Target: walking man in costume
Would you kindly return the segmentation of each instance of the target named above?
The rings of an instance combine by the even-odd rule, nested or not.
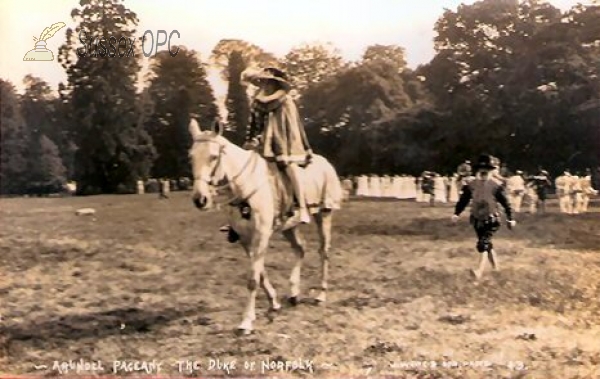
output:
[[[471,202],[471,209],[470,222],[474,228],[478,239],[476,247],[480,257],[478,269],[470,271],[477,280],[481,278],[488,259],[494,270],[498,270],[498,261],[493,248],[492,240],[493,234],[500,228],[500,215],[498,203],[504,208],[508,228],[512,229],[517,223],[512,219],[512,210],[509,202],[506,197],[504,188],[500,182],[491,175],[497,167],[494,163],[494,158],[488,155],[481,155],[475,167],[476,177],[463,186],[461,196],[456,205],[454,214],[451,222],[457,222],[461,213]]]

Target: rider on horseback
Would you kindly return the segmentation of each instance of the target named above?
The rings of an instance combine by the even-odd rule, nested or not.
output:
[[[284,229],[290,228],[300,223],[310,223],[310,216],[306,203],[301,175],[300,166],[308,164],[312,158],[312,152],[296,105],[289,93],[291,87],[284,72],[276,68],[270,67],[257,72],[247,70],[242,75],[243,80],[257,86],[259,90],[251,105],[251,119],[246,138],[245,148],[258,148],[263,157],[276,162],[281,171],[285,172],[291,181],[299,207],[290,218],[285,222]]]

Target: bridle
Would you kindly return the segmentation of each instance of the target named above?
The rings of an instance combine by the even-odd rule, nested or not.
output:
[[[223,170],[223,175],[226,180],[225,184],[219,186],[218,182],[215,181],[215,177],[222,164],[222,158],[226,153],[226,145],[212,139],[203,138],[199,137],[199,138],[194,139],[194,143],[213,143],[219,145],[219,152],[216,159],[216,162],[209,175],[208,179],[202,176],[197,178],[194,174],[194,180],[199,180],[214,188],[216,192],[219,192],[228,189],[233,195],[231,198],[223,202],[233,206],[238,206],[243,203],[260,189],[265,182],[266,181],[261,181],[247,196],[236,196],[233,190],[232,185],[238,178],[242,176],[249,166],[252,161],[257,162],[258,154],[252,154],[250,158],[245,163],[238,173],[237,173],[231,177]]]
[[[199,180],[213,187],[217,187],[219,185],[213,180],[216,174],[221,165],[222,157],[224,155],[226,146],[218,142],[211,139],[206,139],[198,138],[194,139],[194,143],[216,143],[219,147],[219,153],[217,156],[217,161],[210,173],[208,179],[203,176],[197,177],[194,173],[194,180]],[[220,187],[226,188],[229,186],[229,181],[225,185]]]

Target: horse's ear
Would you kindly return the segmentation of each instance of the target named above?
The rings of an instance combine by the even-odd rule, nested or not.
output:
[[[191,118],[190,120],[189,127],[189,131],[193,140],[197,139],[201,134],[202,133],[199,125],[196,119],[195,118]]]
[[[223,126],[219,119],[216,119],[213,123],[212,127],[212,131],[219,136],[223,134]]]

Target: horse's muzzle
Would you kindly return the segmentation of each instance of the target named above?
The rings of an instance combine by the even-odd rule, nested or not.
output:
[[[199,209],[204,209],[206,206],[208,202],[207,199],[207,197],[203,196],[199,196],[192,199],[195,206]]]

